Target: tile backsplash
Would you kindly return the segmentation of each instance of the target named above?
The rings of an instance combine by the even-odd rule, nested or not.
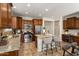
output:
[[[69,30],[68,33],[73,35],[77,35],[79,32],[79,30]]]

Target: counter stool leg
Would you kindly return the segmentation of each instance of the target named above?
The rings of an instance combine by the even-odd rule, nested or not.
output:
[[[57,47],[57,42],[55,42],[55,46],[56,52],[58,52]]]
[[[63,52],[63,56],[65,56],[65,49]]]
[[[51,49],[53,55],[53,47],[51,43]]]
[[[48,53],[47,54],[48,51],[48,44],[46,44],[46,56]]]
[[[41,50],[42,54],[42,56],[44,51],[43,50],[43,46],[44,42],[42,40],[42,49],[41,47],[42,51]]]

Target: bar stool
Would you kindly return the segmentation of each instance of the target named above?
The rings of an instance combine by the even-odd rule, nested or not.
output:
[[[77,44],[78,43],[74,42],[73,43],[65,45],[62,47],[63,51],[63,56],[67,55],[65,54],[72,56],[74,56],[79,55],[78,53],[79,49],[78,47],[77,49]],[[72,48],[71,51],[67,51],[71,48]]]
[[[53,47],[55,47],[54,37],[44,37],[46,38],[42,39],[42,52],[44,52],[45,51],[47,56],[48,52],[47,54],[49,48],[50,49],[51,49],[53,55]]]

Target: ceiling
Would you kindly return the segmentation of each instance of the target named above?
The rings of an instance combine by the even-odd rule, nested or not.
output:
[[[55,18],[56,20],[56,18],[61,16],[65,16],[69,14],[71,14],[75,12],[78,12],[79,10],[79,3],[13,3],[13,6],[15,7],[12,8],[13,14],[20,16],[26,17],[39,18],[47,17],[51,18]]]

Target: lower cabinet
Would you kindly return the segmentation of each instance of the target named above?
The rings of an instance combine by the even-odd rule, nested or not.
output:
[[[74,39],[75,43],[76,41],[79,47],[79,36],[75,36]]]
[[[74,41],[74,36],[70,35],[63,34],[62,36],[62,40],[65,42],[69,42],[70,43]]]
[[[16,51],[4,52],[5,53],[0,53],[0,56],[18,56],[18,50],[14,50]]]
[[[70,42],[68,43],[73,42],[77,42],[78,47],[79,45],[79,36],[67,35],[63,34],[62,37],[62,41],[66,42]]]

